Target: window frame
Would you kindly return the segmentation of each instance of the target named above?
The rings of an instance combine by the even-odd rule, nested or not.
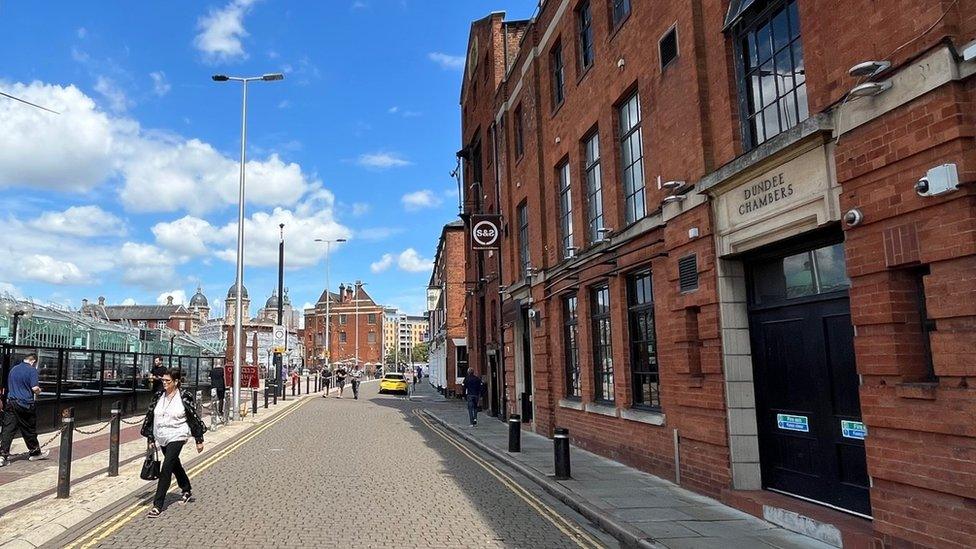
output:
[[[570,163],[567,157],[556,167],[557,193],[559,197],[559,227],[560,231],[559,236],[562,249],[560,258],[565,259],[572,257],[569,253],[569,249],[574,246],[574,236],[573,217]]]
[[[642,122],[641,107],[639,91],[635,90],[616,106],[617,123],[619,135],[617,143],[620,163],[621,167],[620,184],[623,189],[624,211],[624,225],[628,226],[647,216],[646,199],[646,188],[644,163]],[[640,184],[632,189],[627,189],[627,178],[638,164],[640,168]],[[630,163],[626,164],[624,152],[625,147],[633,152],[632,139],[636,140],[641,156],[635,160],[632,156]],[[627,120],[630,124],[628,128],[624,129],[624,115],[625,111],[629,112],[631,101],[636,101],[636,124],[628,114]],[[630,207],[633,199],[633,208]]]
[[[630,17],[633,8],[631,0],[609,0],[608,4],[609,14],[610,28],[612,32],[616,32]],[[617,17],[618,7],[626,5],[626,12]]]
[[[339,343],[348,343],[348,337],[347,332],[343,331],[339,331]]]
[[[614,391],[615,387],[614,378],[612,341],[612,325],[609,282],[591,287],[590,292],[590,302],[591,342],[593,365],[594,383],[593,398],[595,402],[608,403],[613,403],[615,399]],[[601,308],[599,294],[604,294],[605,307]]]
[[[552,111],[555,111],[564,103],[566,94],[565,79],[565,65],[563,56],[561,40],[557,39],[549,53],[550,84],[551,92],[550,98],[552,102]]]
[[[580,54],[578,60],[581,75],[587,71],[595,62],[595,45],[593,37],[593,25],[592,8],[590,0],[584,0],[577,8],[576,12],[577,16],[577,42]]]
[[[591,244],[601,240],[599,230],[605,226],[604,204],[599,130],[592,130],[583,140],[583,168],[585,184],[586,208],[588,234]],[[591,147],[591,143],[595,140],[595,147]],[[595,156],[591,156],[591,150],[595,151]]]
[[[579,357],[579,336],[578,293],[573,293],[562,297],[563,319],[564,383],[564,398],[577,400],[582,399],[581,372]]]
[[[659,66],[662,73],[671,65],[677,61],[680,55],[680,49],[677,22],[670,26],[666,32],[662,34],[658,41]],[[669,61],[665,62],[663,56],[663,49],[664,41],[673,33],[674,37],[674,56]]]
[[[522,279],[527,278],[528,270],[531,266],[531,262],[528,227],[529,223],[528,218],[528,202],[523,200],[517,207],[516,214],[518,244],[519,248],[519,268]]]
[[[631,274],[627,278],[627,303],[630,350],[632,400],[631,407],[656,411],[661,410],[660,397],[660,368],[654,309],[653,278],[651,269],[644,269]],[[643,395],[644,378],[650,378],[647,395]],[[644,279],[647,283],[641,293],[639,284]],[[640,326],[651,327],[642,332]],[[653,352],[649,351],[648,344],[653,347]],[[642,293],[644,301],[639,301]],[[645,322],[641,323],[641,317]]]
[[[516,106],[514,113],[516,119],[514,126],[514,142],[515,146],[516,160],[520,160],[524,155],[524,121],[523,108],[521,104]]]
[[[804,70],[803,83],[796,85],[796,71],[791,74],[795,86],[780,97],[778,81],[775,85],[776,99],[767,105],[760,105],[755,113],[750,106],[753,100],[749,77],[754,72],[760,72],[764,63],[770,63],[775,67],[776,59],[781,52],[789,50],[793,71],[799,63],[805,70],[805,53],[803,47],[803,35],[799,21],[797,0],[761,0],[750,6],[734,25],[728,29],[734,53],[735,77],[738,94],[740,133],[744,151],[751,150],[796,126],[810,117],[807,81]],[[750,34],[755,34],[768,25],[772,35],[774,21],[779,14],[786,11],[787,24],[790,34],[786,46],[777,49],[774,43],[770,45],[771,56],[754,68],[748,68],[745,52]],[[792,98],[797,120],[791,125],[783,128],[781,100],[788,97]],[[766,135],[765,118],[767,110],[776,113],[778,133]],[[758,117],[762,117],[762,140],[759,139],[759,130],[754,124]],[[803,88],[806,101],[801,105],[798,91]],[[792,35],[793,19],[796,14],[796,37]],[[796,55],[795,45],[799,46],[800,56]],[[776,39],[770,35],[770,40]]]
[[[339,316],[339,324],[342,325],[346,325],[348,321],[348,315],[344,313],[341,313],[337,316]]]
[[[367,324],[371,325],[375,325],[377,322],[377,317],[376,313],[368,313],[367,316]]]

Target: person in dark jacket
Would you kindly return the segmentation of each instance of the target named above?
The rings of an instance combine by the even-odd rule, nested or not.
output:
[[[163,390],[163,388],[161,380],[163,375],[166,371],[166,367],[164,367],[160,356],[155,356],[153,359],[153,365],[151,370],[152,390],[153,394],[158,393]]]
[[[29,461],[45,460],[49,454],[49,450],[41,450],[36,433],[36,395],[41,393],[37,368],[37,354],[29,353],[22,362],[10,369],[5,406],[0,403],[0,415],[2,415],[2,428],[0,428],[0,467],[7,466],[9,453],[15,433],[18,429],[28,448]]]
[[[477,425],[477,416],[479,404],[483,388],[483,382],[481,378],[474,373],[474,369],[469,367],[466,375],[463,381],[463,386],[466,398],[470,424],[472,426]]]
[[[152,509],[148,515],[151,519],[160,515],[173,477],[175,476],[182,493],[181,503],[188,503],[191,499],[191,484],[180,460],[179,455],[184,445],[191,436],[195,440],[197,452],[203,452],[205,427],[197,413],[192,392],[180,388],[182,372],[177,368],[171,368],[160,377],[164,390],[154,396],[142,426],[141,435],[146,437],[151,447],[159,446],[163,457]]]
[[[226,392],[225,372],[223,366],[214,366],[210,372],[211,388],[216,390],[216,396],[218,403],[218,410],[220,415],[223,415],[224,411],[224,403]]]

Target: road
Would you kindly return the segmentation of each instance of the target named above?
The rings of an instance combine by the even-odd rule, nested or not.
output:
[[[418,412],[424,406],[437,406],[437,394],[422,391],[414,401],[377,393],[377,383],[365,383],[361,400],[353,400],[347,387],[345,399],[313,397],[234,443],[189,468],[195,500],[183,506],[175,493],[171,492],[162,516],[154,519],[147,518],[148,504],[116,510],[70,534],[78,547],[345,547],[521,547],[544,548],[616,546],[614,540],[591,526],[584,518],[540,492],[526,479],[464,446],[429,423]]]

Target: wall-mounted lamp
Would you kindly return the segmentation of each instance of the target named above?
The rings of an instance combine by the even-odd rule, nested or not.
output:
[[[686,183],[685,181],[677,180],[673,180],[669,181],[661,183],[661,188],[672,190],[678,189],[684,186]]]
[[[849,70],[850,76],[859,77],[872,78],[890,68],[892,62],[885,60],[872,60],[859,63],[853,66]]]
[[[848,95],[852,99],[864,97],[870,97],[878,95],[891,88],[892,84],[890,80],[886,80],[878,82],[866,82],[858,85],[851,89]]]
[[[669,195],[664,198],[663,201],[666,204],[679,203],[687,198],[685,195]]]

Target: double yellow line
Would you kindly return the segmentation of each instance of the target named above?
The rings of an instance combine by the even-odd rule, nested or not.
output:
[[[596,540],[574,523],[569,521],[533,494],[520,486],[507,474],[459,443],[455,437],[433,423],[419,410],[414,410],[415,415],[429,428],[457,449],[464,455],[479,465],[500,482],[523,500],[541,516],[546,519],[582,548],[604,548],[605,546]]]
[[[94,546],[117,531],[135,518],[149,509],[151,505],[151,501],[132,504],[102,523],[92,530],[68,544],[64,549],[87,549]],[[287,417],[312,399],[306,398],[281,414],[235,441],[225,448],[195,464],[187,470],[187,475],[191,480],[248,442]],[[171,491],[175,491],[179,487],[175,486]]]

